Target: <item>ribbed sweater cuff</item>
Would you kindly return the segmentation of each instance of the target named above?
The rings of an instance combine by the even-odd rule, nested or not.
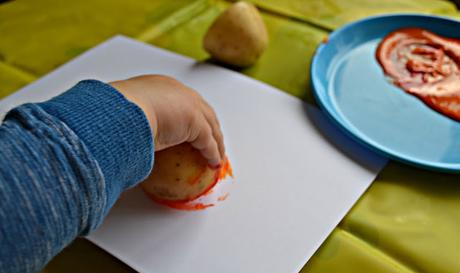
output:
[[[39,104],[45,111],[66,123],[68,127],[74,131],[88,148],[98,163],[104,175],[108,200],[108,208],[110,208],[123,190],[143,180],[149,173],[153,165],[154,145],[151,129],[144,112],[136,105],[128,100],[112,86],[96,80],[86,80],[80,82],[69,90],[62,94],[48,101]]]

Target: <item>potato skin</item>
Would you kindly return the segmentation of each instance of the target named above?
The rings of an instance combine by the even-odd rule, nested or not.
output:
[[[166,149],[155,154],[155,163],[153,171],[145,181],[141,183],[141,187],[146,191],[149,196],[159,201],[186,202],[196,199],[206,192],[216,184],[219,178],[220,168],[214,168],[210,166],[205,158],[201,155],[199,151],[195,149],[188,143],[185,143]]]
[[[235,66],[244,67],[254,64],[263,52],[268,44],[268,34],[264,23],[256,7],[252,4],[245,2],[237,2],[231,6],[218,17],[211,26],[205,36],[203,45],[205,50],[214,58],[224,63]]]

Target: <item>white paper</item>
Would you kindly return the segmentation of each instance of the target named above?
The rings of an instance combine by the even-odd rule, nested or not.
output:
[[[187,272],[214,273],[277,273],[298,272],[371,183],[387,160],[364,149],[348,139],[327,120],[320,111],[281,91],[240,74],[212,65],[197,63],[191,59],[123,37],[118,36],[98,46],[0,102],[0,111],[4,112],[10,108],[24,102],[45,100],[67,89],[82,79],[92,78],[109,81],[141,74],[153,73],[171,75],[198,91],[215,109],[222,123],[227,149],[235,172],[235,182],[226,201],[210,209],[194,212],[176,211],[155,205],[137,188],[126,192],[112,210],[102,226],[88,238],[140,272],[180,273]]]

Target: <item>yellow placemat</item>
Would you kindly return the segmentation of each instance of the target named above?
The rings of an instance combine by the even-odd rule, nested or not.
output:
[[[412,12],[428,14],[447,15],[452,15],[456,13],[455,5],[448,1],[418,0],[349,0],[345,1],[341,0],[249,0],[270,11],[290,16],[326,29],[332,30],[342,25],[364,17],[388,13],[405,13]]]
[[[119,33],[202,60],[209,58],[201,45],[202,36],[212,21],[229,3],[222,0],[169,1],[165,0],[95,0],[67,1],[45,0],[15,0],[0,4],[0,98],[41,76],[95,45]],[[460,196],[460,176],[437,174],[390,162],[371,187],[304,268],[303,272],[460,272],[460,261],[457,257],[457,247],[460,241]],[[419,12],[458,16],[454,6],[446,1],[436,0],[352,0],[348,1],[336,0],[269,0],[263,1],[253,0],[264,9],[264,18],[270,33],[270,45],[257,64],[240,72],[270,84],[314,104],[308,82],[308,69],[315,48],[331,29],[361,17],[386,12]],[[49,273],[60,272],[132,272],[128,267],[84,239],[78,239],[51,262],[45,271]]]

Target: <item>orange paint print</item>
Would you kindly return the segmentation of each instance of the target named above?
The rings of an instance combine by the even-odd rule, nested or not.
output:
[[[218,197],[218,201],[225,201],[229,195],[229,193],[227,193],[222,196]]]
[[[164,205],[171,208],[180,210],[191,211],[203,210],[213,206],[215,205],[213,204],[194,203],[188,202],[177,202],[165,200],[158,199],[150,195],[149,196],[150,198],[157,203]]]

